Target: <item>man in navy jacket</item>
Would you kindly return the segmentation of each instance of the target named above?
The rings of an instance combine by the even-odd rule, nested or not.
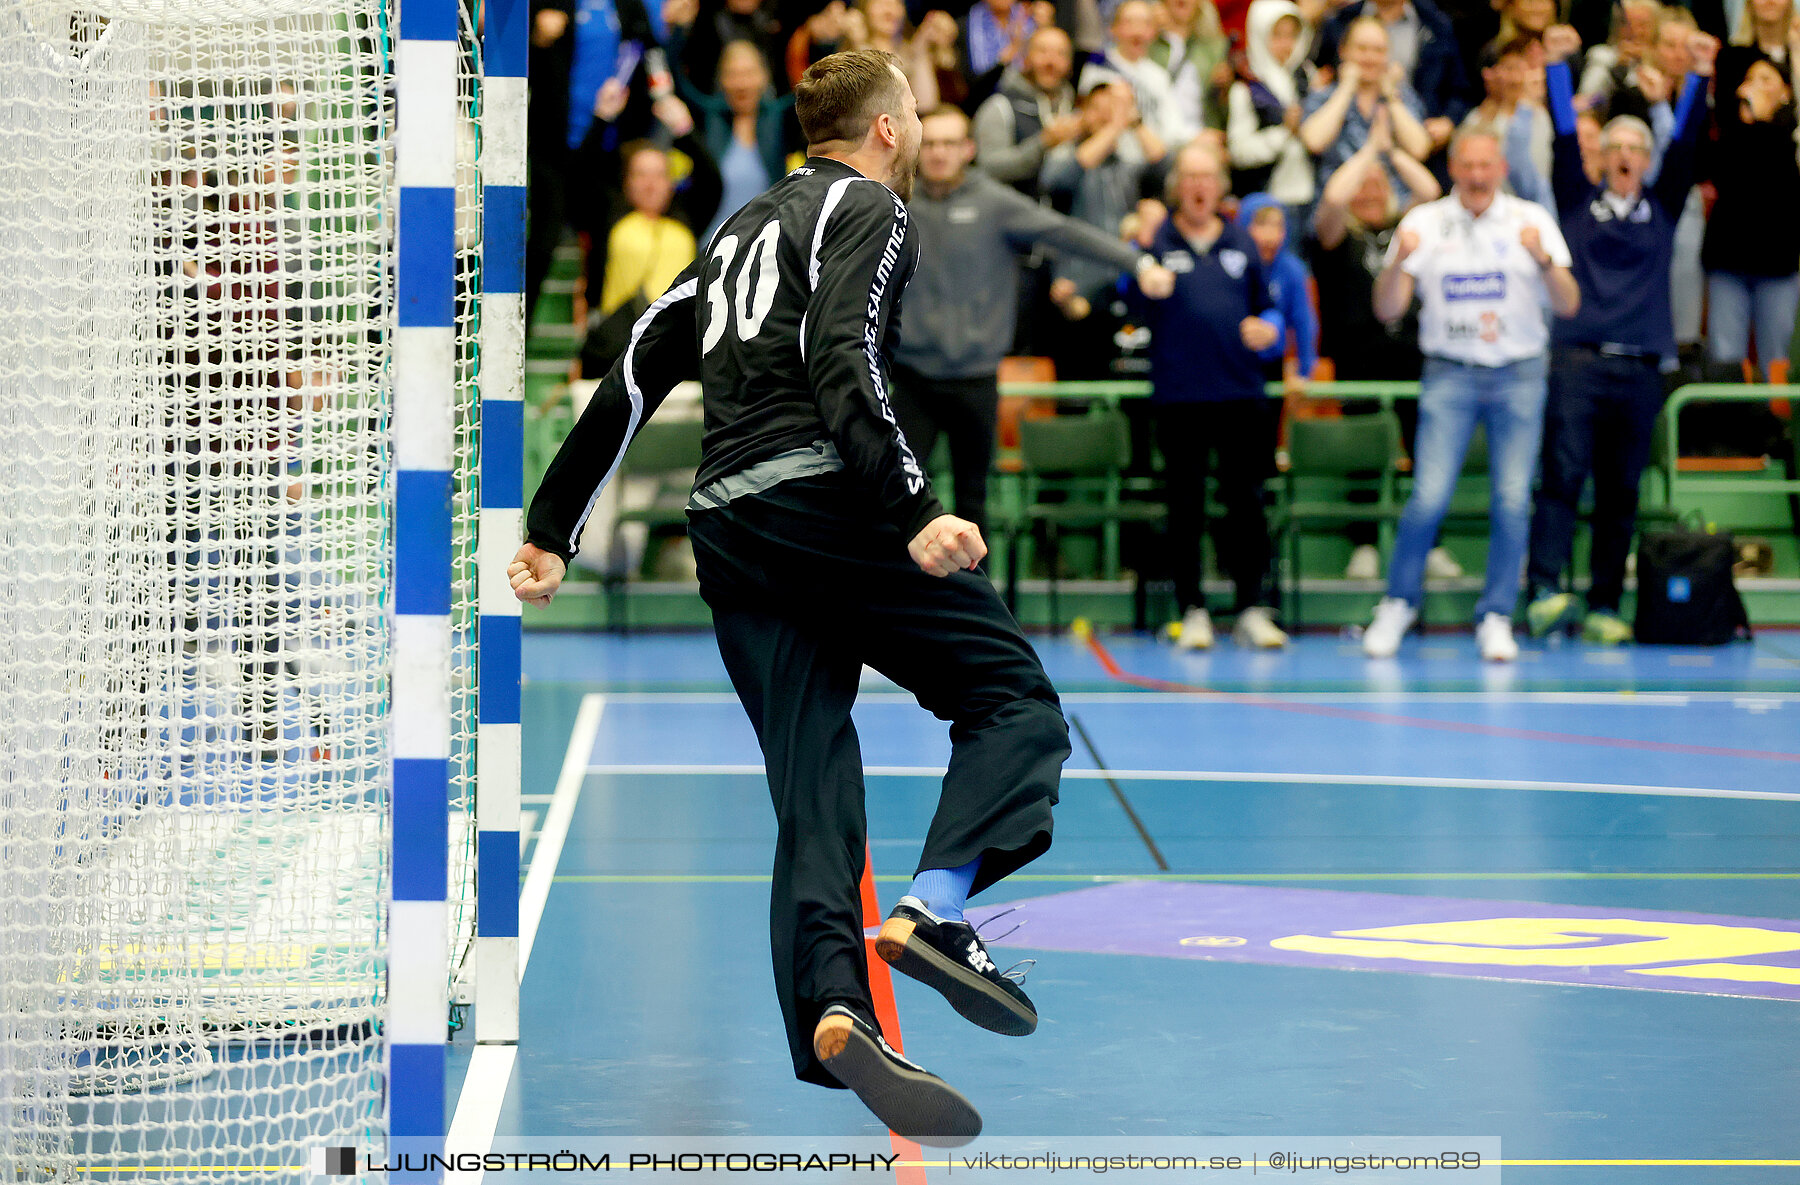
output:
[[[1237,618],[1233,640],[1253,648],[1283,647],[1288,637],[1273,622],[1270,597],[1271,552],[1262,492],[1272,468],[1279,403],[1265,397],[1261,354],[1285,340],[1286,325],[1272,302],[1260,255],[1248,232],[1221,219],[1217,209],[1226,187],[1224,162],[1211,146],[1195,141],[1180,152],[1167,182],[1172,214],[1155,232],[1147,248],[1162,266],[1175,274],[1175,294],[1165,301],[1151,301],[1134,292],[1134,314],[1151,332],[1152,399],[1158,442],[1165,464],[1170,558],[1177,597],[1184,614],[1179,641],[1184,648],[1209,647],[1214,637],[1201,586],[1200,544],[1205,528],[1205,491],[1210,453],[1217,452],[1218,493],[1226,515],[1213,534],[1220,564],[1235,584]]]
[[[1641,475],[1650,453],[1654,423],[1665,399],[1661,370],[1676,357],[1670,300],[1670,270],[1676,226],[1694,179],[1695,157],[1708,120],[1706,89],[1713,63],[1698,60],[1674,104],[1674,134],[1653,184],[1645,184],[1654,148],[1650,128],[1634,116],[1615,116],[1602,130],[1603,177],[1599,186],[1589,182],[1581,164],[1569,66],[1559,60],[1546,67],[1547,89],[1556,129],[1552,183],[1561,226],[1583,298],[1576,316],[1554,323],[1539,489],[1536,496],[1528,564],[1531,599],[1527,615],[1531,631],[1539,636],[1579,619],[1577,599],[1562,584],[1570,563],[1579,497],[1591,470],[1594,480],[1593,535],[1584,637],[1607,644],[1630,640],[1632,629],[1618,616],[1626,562],[1635,526]]]

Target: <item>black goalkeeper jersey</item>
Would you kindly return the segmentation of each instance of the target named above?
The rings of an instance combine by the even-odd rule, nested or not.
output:
[[[739,210],[634,327],[630,345],[606,377],[554,460],[529,508],[527,539],[567,560],[600,490],[615,471],[630,440],[678,382],[698,378],[704,391],[703,457],[696,484],[702,486],[823,440],[833,445],[846,470],[871,493],[908,540],[943,509],[899,428],[888,400],[887,368],[898,336],[900,297],[917,263],[917,248],[904,204],[884,185],[837,161],[814,157]]]

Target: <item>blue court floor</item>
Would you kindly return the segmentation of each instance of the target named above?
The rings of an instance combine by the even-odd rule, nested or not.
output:
[[[1032,1038],[1004,1038],[969,1027],[934,994],[902,978],[893,988],[907,1054],[956,1084],[982,1109],[988,1137],[1498,1136],[1507,1180],[1535,1185],[1800,1182],[1800,634],[1765,633],[1753,644],[1694,650],[1529,644],[1515,666],[1483,666],[1466,633],[1410,639],[1397,661],[1369,663],[1348,637],[1305,636],[1286,652],[1181,654],[1142,636],[1037,639],[1076,731],[1051,852],[974,903],[1020,907],[992,930],[998,960],[1036,958],[1027,985],[1044,1020]],[[509,1082],[489,1083],[499,1136],[570,1140],[633,1137],[824,1139],[885,1134],[854,1097],[792,1080],[769,970],[765,894],[774,827],[755,741],[707,633],[598,636],[532,633],[525,640],[526,865],[539,868],[541,916],[527,894],[522,1036]],[[949,752],[944,726],[871,671],[855,716],[867,767],[871,851],[882,908],[905,891]],[[933,1168],[903,1180],[950,1179]]]

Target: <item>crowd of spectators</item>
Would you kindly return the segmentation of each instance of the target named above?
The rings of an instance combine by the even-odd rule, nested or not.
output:
[[[1652,421],[1677,379],[1785,381],[1800,292],[1800,182],[1793,83],[1800,35],[1794,0],[1621,0],[951,0],[538,0],[533,6],[531,296],[545,277],[552,247],[572,228],[585,242],[590,366],[605,365],[633,315],[697,255],[726,217],[804,158],[789,89],[808,64],[842,48],[877,47],[895,54],[927,118],[926,160],[936,169],[913,199],[922,231],[961,246],[940,284],[913,285],[907,304],[896,387],[917,432],[952,436],[959,514],[983,522],[984,460],[993,443],[993,370],[1000,354],[1050,355],[1061,378],[1150,377],[1152,425],[1170,493],[1169,548],[1190,646],[1211,642],[1199,577],[1201,540],[1211,527],[1248,645],[1277,645],[1260,490],[1276,448],[1279,403],[1261,394],[1270,378],[1298,394],[1310,378],[1424,380],[1420,401],[1402,416],[1416,481],[1367,649],[1390,654],[1415,612],[1421,575],[1455,568],[1433,537],[1474,425],[1486,426],[1493,478],[1493,541],[1480,609],[1483,655],[1511,658],[1511,617],[1527,555],[1532,629],[1586,624],[1597,641],[1624,640],[1617,605]],[[1590,477],[1596,490],[1594,585],[1583,614],[1568,580],[1575,508]],[[1761,411],[1683,433],[1735,452],[1767,450],[1780,429]],[[1375,527],[1353,526],[1350,575],[1378,576]],[[1203,522],[1209,467],[1225,521]],[[955,270],[968,257],[991,261],[976,275]]]

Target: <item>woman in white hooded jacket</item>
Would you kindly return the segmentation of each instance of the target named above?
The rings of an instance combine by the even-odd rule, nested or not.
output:
[[[1246,20],[1246,53],[1249,75],[1234,82],[1228,91],[1227,143],[1235,193],[1267,192],[1294,212],[1309,207],[1315,196],[1315,164],[1298,135],[1307,85],[1304,66],[1312,34],[1294,0],[1252,0]]]

